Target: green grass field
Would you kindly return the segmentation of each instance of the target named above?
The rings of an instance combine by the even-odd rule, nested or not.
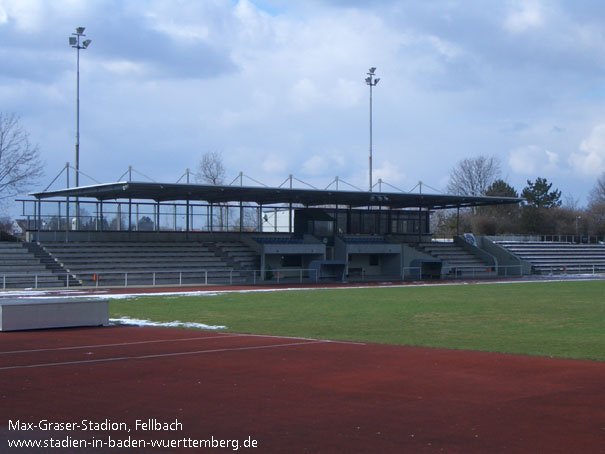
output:
[[[605,361],[605,280],[526,283],[432,286],[414,286],[394,288],[326,289],[223,294],[211,296],[178,296],[142,297],[111,301],[111,316],[149,319],[155,321],[188,321],[227,326],[227,331],[340,340],[475,350]]]

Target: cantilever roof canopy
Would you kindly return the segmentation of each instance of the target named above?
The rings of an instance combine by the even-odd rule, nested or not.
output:
[[[340,205],[354,207],[383,206],[393,208],[420,208],[439,209],[520,203],[523,199],[507,197],[487,197],[391,192],[375,192],[281,188],[237,186],[135,182],[117,182],[51,191],[31,193],[37,200],[58,197],[70,197],[93,198],[99,201],[125,199],[153,200],[157,202],[172,201],[203,201],[211,203],[238,202],[252,202],[263,205],[286,204],[290,203],[311,206]]]

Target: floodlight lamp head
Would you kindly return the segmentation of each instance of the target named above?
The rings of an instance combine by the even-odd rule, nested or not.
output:
[[[369,74],[374,74],[374,73],[376,69],[376,67],[372,67],[370,68],[369,69]]]
[[[85,40],[82,45],[83,48],[85,49],[90,45],[91,41],[92,40]]]
[[[372,81],[371,77],[367,77],[365,80],[367,84],[371,84],[372,82]]]
[[[76,34],[79,35],[83,35],[84,31],[85,31],[85,27],[77,27],[76,30]]]
[[[374,85],[377,85],[380,80],[380,78],[376,78],[374,81]]]
[[[74,37],[69,37],[69,43],[72,47],[73,46],[77,45],[77,39]]]

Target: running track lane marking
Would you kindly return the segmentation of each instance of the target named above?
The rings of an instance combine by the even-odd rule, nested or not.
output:
[[[179,342],[184,341],[216,339],[238,337],[258,337],[284,339],[314,341],[358,345],[365,345],[365,343],[346,341],[328,340],[312,338],[281,336],[256,334],[224,333],[217,333],[217,336],[207,336],[191,338],[169,339],[141,341],[107,344],[92,345],[35,349],[0,352],[0,355],[54,351],[59,351],[94,348],[101,348],[158,343]]]
[[[205,350],[148,355],[121,357],[63,362],[38,364],[19,366],[12,366],[0,367],[0,370],[8,370],[34,368],[67,365],[84,364],[104,362],[109,362],[129,360],[140,359],[151,359],[158,358],[182,356],[200,354],[239,351],[243,351],[274,348],[305,345],[318,344],[327,344],[332,342],[326,341],[312,341],[308,342],[293,343],[281,344],[277,344],[261,346],[243,347]]]
[[[131,345],[148,344],[153,343],[174,342],[196,340],[219,339],[233,337],[237,337],[240,335],[234,334],[230,335],[214,336],[207,336],[191,338],[170,339],[141,341],[107,344],[76,346],[67,347],[47,348],[0,352],[0,355],[7,354],[27,353],[51,351],[72,350],[78,349],[99,348]]]
[[[253,334],[246,334],[232,333],[236,336],[251,337],[260,337],[282,339],[300,340],[317,341],[327,343],[347,344],[358,345],[365,345],[367,344],[362,342],[348,341],[342,341],[326,339],[311,338],[305,337],[299,337],[283,336],[275,335]],[[227,334],[217,333],[222,335],[227,336]]]

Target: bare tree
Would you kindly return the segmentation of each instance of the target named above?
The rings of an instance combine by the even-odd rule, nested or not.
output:
[[[206,152],[198,164],[197,171],[195,174],[196,181],[214,185],[220,185],[224,183],[225,171],[222,156],[219,152],[213,151],[211,152]]]
[[[450,179],[447,187],[448,193],[458,195],[482,196],[486,194],[490,186],[500,175],[500,161],[495,157],[487,157],[482,155],[474,158],[467,158],[460,161],[457,164],[450,172]]]
[[[220,185],[224,183],[225,171],[221,154],[215,150],[204,154],[198,164],[195,174],[196,182],[214,185]],[[228,225],[228,207],[224,206],[220,203],[218,203],[218,212],[215,212],[213,221],[213,225],[217,227],[220,230],[224,230]]]
[[[597,180],[593,188],[590,193],[589,198],[589,206],[605,205],[605,172],[603,172]]]
[[[5,200],[25,191],[43,175],[43,165],[37,145],[32,145],[29,140],[29,135],[20,124],[19,119],[14,113],[8,115],[0,113],[0,201]]]

